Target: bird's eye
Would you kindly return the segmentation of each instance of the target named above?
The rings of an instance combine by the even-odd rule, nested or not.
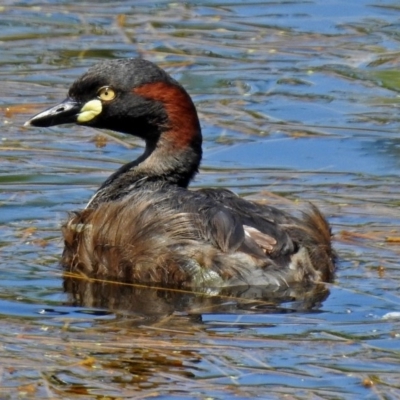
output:
[[[105,86],[105,87],[100,88],[97,95],[99,99],[103,100],[104,101],[110,101],[114,99],[116,95],[115,91],[110,87],[109,86]]]

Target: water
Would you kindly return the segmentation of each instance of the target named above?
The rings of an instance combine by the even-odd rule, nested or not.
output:
[[[0,259],[0,373],[1,399],[36,398],[204,398],[400,399],[399,372],[400,329],[399,208],[400,189],[399,46],[399,5],[387,0],[347,2],[338,0],[284,1],[133,2],[19,1],[4,0],[0,6],[0,73],[3,91],[0,100]],[[121,287],[108,283],[64,282],[57,264],[62,250],[60,227],[68,212],[83,206],[100,183],[121,164],[140,154],[142,142],[116,134],[101,140],[101,132],[78,127],[27,129],[22,125],[30,116],[64,98],[69,84],[87,68],[103,58],[142,56],[164,67],[187,88],[195,100],[202,121],[205,154],[202,169],[193,186],[226,186],[241,194],[260,199],[270,191],[285,197],[274,201],[314,201],[330,219],[340,262],[335,283],[293,303],[289,294],[279,306],[272,296],[269,301],[222,298]]]

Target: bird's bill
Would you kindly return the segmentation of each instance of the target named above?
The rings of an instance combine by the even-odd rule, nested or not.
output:
[[[81,112],[82,105],[71,99],[68,98],[59,104],[48,109],[36,115],[26,122],[23,126],[49,127],[51,126],[69,123],[76,123]]]

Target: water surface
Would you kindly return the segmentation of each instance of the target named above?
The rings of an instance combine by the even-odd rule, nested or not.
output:
[[[5,0],[0,7],[0,75],[2,79],[0,155],[0,277],[0,381],[2,398],[88,398],[98,399],[143,398],[255,398],[394,399],[400,397],[400,313],[399,225],[400,165],[399,71],[400,7],[392,0],[347,2],[338,0],[165,2],[103,1],[17,1]],[[281,203],[314,201],[330,219],[340,262],[335,283],[296,302],[287,294],[284,302],[253,300],[245,303],[231,297],[168,293],[101,283],[64,285],[58,262],[62,249],[60,226],[69,211],[82,207],[102,181],[122,163],[135,158],[143,150],[140,140],[108,132],[105,141],[100,131],[68,126],[44,129],[23,128],[23,123],[36,112],[64,98],[69,84],[87,68],[102,59],[143,56],[165,68],[189,90],[198,108],[203,128],[205,157],[194,187],[215,186],[228,187],[243,195],[261,198],[272,192],[284,197],[272,199]],[[81,303],[67,292],[90,293],[95,300]]]

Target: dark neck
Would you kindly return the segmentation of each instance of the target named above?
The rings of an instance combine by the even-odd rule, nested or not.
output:
[[[173,185],[186,188],[197,172],[200,164],[202,153],[202,139],[201,130],[195,106],[186,91],[176,82],[162,82],[144,84],[133,91],[142,101],[146,101],[145,107],[147,114],[141,117],[135,116],[134,120],[126,122],[120,130],[125,133],[129,133],[144,139],[146,143],[145,152],[136,160],[123,166],[106,180],[89,203],[88,206],[95,207],[100,203],[120,199],[148,182]],[[136,131],[132,132],[126,127],[136,126]],[[137,103],[138,97],[133,97]]]
[[[168,134],[164,133],[165,137],[161,136],[157,143],[146,143],[145,152],[135,160],[124,165],[111,175],[101,186],[86,207],[97,207],[100,203],[117,200],[125,196],[141,186],[151,182],[174,185],[186,188],[197,172],[201,161],[202,151],[201,145],[202,141],[200,127],[198,131],[193,137],[191,145],[184,148],[176,148],[173,142],[168,141]]]

